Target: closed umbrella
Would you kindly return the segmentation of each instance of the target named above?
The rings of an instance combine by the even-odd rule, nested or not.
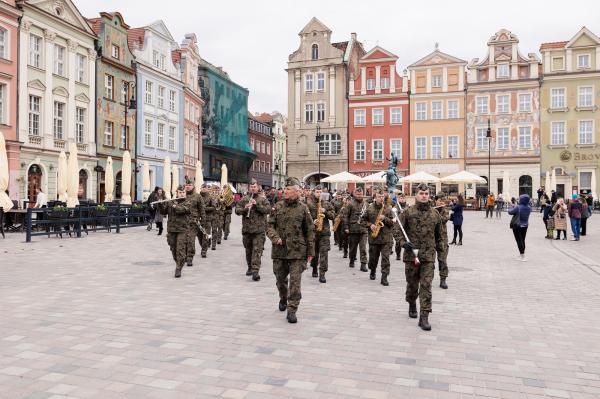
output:
[[[503,195],[506,201],[508,201],[511,199],[510,194],[510,178],[508,170],[503,171]]]
[[[172,188],[171,186],[172,197],[175,198],[176,196],[176,191],[179,184],[179,170],[177,165],[172,165]]]
[[[58,200],[62,202],[67,202],[68,175],[67,158],[65,152],[61,151],[59,155],[58,162],[57,184],[57,188]]]
[[[13,207],[13,203],[5,192],[8,188],[9,182],[9,178],[8,161],[5,142],[4,136],[2,132],[0,132],[0,206],[5,213]]]
[[[228,182],[228,170],[226,164],[222,164],[221,171],[221,187],[224,187]]]
[[[67,200],[67,207],[75,207],[80,204],[78,200],[79,182],[79,169],[77,155],[77,147],[76,143],[72,142],[69,145],[68,170]]]
[[[142,194],[143,201],[147,201],[148,197],[149,197],[151,188],[150,175],[149,165],[147,161],[144,161],[143,168],[142,184],[143,196]]]
[[[114,198],[113,196],[114,186],[114,181],[113,162],[111,157],[109,156],[106,161],[105,182],[105,195],[104,202],[112,202]]]
[[[552,189],[551,186],[551,181],[550,172],[548,171],[546,171],[545,178],[545,191],[549,197]]]
[[[171,199],[171,164],[170,159],[168,156],[164,159],[163,172],[163,191],[165,195],[166,199]]]
[[[554,168],[552,169],[551,180],[551,190],[555,190],[556,191],[557,182],[556,181],[556,172]]]
[[[195,191],[196,193],[200,193],[201,187],[204,183],[203,176],[202,162],[198,161],[196,163],[195,185]]]
[[[122,176],[121,204],[132,204],[131,195],[131,180],[132,174],[131,161],[131,157],[129,151],[125,150],[123,154]]]

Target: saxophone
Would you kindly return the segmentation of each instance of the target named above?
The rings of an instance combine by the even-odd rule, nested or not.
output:
[[[319,197],[319,200],[317,206],[316,231],[320,233],[323,229],[325,214],[320,212],[321,206],[321,197]]]
[[[377,218],[375,222],[375,227],[372,231],[371,234],[371,238],[376,238],[379,234],[381,229],[384,225],[383,221],[382,220],[378,220],[381,215],[382,217],[384,210],[385,212],[386,204],[383,200],[381,208],[378,214]]]
[[[332,226],[332,230],[335,234],[336,231],[339,227],[342,221],[342,217],[344,210],[345,212],[346,205],[344,205],[340,210],[334,221],[333,228]]]

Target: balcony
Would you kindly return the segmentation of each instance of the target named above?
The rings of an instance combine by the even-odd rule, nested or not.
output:
[[[42,142],[43,140],[41,136],[33,135],[29,135],[28,139],[28,143],[32,145],[38,146],[42,146]]]
[[[79,152],[86,153],[88,152],[88,144],[82,143],[77,143],[77,149]]]
[[[64,150],[66,146],[66,141],[61,139],[56,139],[55,137],[54,142],[54,148]]]

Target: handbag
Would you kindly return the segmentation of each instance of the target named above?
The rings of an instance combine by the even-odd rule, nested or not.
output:
[[[520,210],[517,204],[517,207],[518,211],[512,217],[509,225],[511,229],[514,229],[519,227],[520,225]]]

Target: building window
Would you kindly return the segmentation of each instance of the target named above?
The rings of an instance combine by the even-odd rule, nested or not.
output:
[[[165,108],[164,104],[165,94],[165,87],[161,86],[158,86],[157,105],[160,108]]]
[[[391,139],[390,142],[390,152],[400,160],[402,159],[402,140],[400,139]]]
[[[145,86],[145,102],[148,104],[152,104],[153,99],[152,98],[153,87],[153,83],[149,81],[146,81]]]
[[[40,108],[41,98],[37,96],[29,95],[29,135],[36,136],[40,136]]]
[[[435,137],[431,137],[431,158],[434,159],[441,159],[442,157],[442,148],[443,138],[440,136],[433,136]]]
[[[476,113],[479,114],[488,114],[489,112],[488,101],[488,97],[476,97]]]
[[[390,108],[390,123],[393,124],[402,124],[402,108]]]
[[[113,122],[107,121],[105,121],[104,126],[104,146],[112,146],[113,144],[113,136],[114,126]]]
[[[577,56],[578,62],[578,68],[582,69],[589,68],[590,68],[590,55],[588,54],[581,54]]]
[[[476,129],[476,149],[479,150],[487,150],[488,148],[488,139],[486,136],[487,132],[487,128],[480,128]]]
[[[375,88],[375,79],[367,79],[366,84],[367,82],[367,90],[374,90]]]
[[[121,126],[121,133],[120,148],[124,150],[128,150],[129,148],[129,126]]]
[[[442,85],[442,76],[438,75],[434,75],[433,77],[432,75],[432,87],[436,88],[440,88]]]
[[[519,94],[519,112],[531,112],[531,95],[529,94]]]
[[[265,153],[265,143],[261,141],[260,144],[260,151],[261,153]]]
[[[381,108],[375,108],[373,109],[372,110],[372,125],[383,125],[384,123],[384,110]]]
[[[321,155],[337,155],[341,154],[341,150],[342,146],[341,141],[341,135],[333,133],[331,134],[327,134],[321,135],[321,140],[319,143],[319,150]]]
[[[499,150],[508,150],[509,146],[509,128],[505,127],[501,127],[503,128],[497,128],[496,131],[496,149]]]
[[[54,111],[53,130],[55,139],[62,140],[64,136],[63,134],[64,132],[64,114],[65,104],[57,101],[54,101]]]
[[[160,59],[158,51],[154,50],[153,53],[153,63],[154,67],[159,68],[160,66]]]
[[[354,125],[357,126],[365,126],[366,124],[366,113],[365,109],[355,109],[354,112]]]
[[[172,90],[170,90],[169,97],[169,109],[171,112],[175,112],[176,106],[176,92]]]
[[[255,150],[255,139],[251,138],[250,139],[250,146],[253,151]]]
[[[566,144],[566,139],[565,122],[559,121],[552,121],[551,124],[551,145],[562,145]]]
[[[169,135],[168,139],[169,149],[171,151],[175,151],[176,147],[176,128],[173,126],[172,125],[169,129]]]
[[[313,75],[310,73],[309,73],[305,75],[305,91],[308,92],[312,92],[313,90]]]
[[[87,57],[81,54],[77,54],[76,57],[76,80],[81,83],[85,83]]]
[[[166,60],[166,56],[162,54],[160,56],[160,68],[161,70],[165,70]]]
[[[112,44],[111,49],[111,56],[116,59],[119,59],[120,57],[120,51],[119,46]]]
[[[458,105],[458,101],[456,100],[451,100],[447,102],[448,111],[447,109],[448,117],[448,119],[454,119],[459,118]]]
[[[313,44],[311,50],[311,59],[313,60],[317,60],[319,57],[319,53],[318,46],[317,44]]]
[[[564,57],[552,57],[552,69],[553,71],[557,71],[564,70]]]
[[[509,64],[503,63],[497,65],[496,76],[498,78],[508,78],[509,76]]]
[[[416,120],[427,120],[427,103],[425,102],[419,102],[421,103],[416,103]]]
[[[105,77],[105,98],[112,100],[114,99],[114,77],[110,75],[106,74]]]
[[[427,144],[426,137],[417,137],[416,140],[416,159],[418,160],[422,160],[426,159]]]
[[[320,91],[324,91],[325,89],[325,74],[321,72],[317,74],[317,90]]]
[[[578,107],[592,107],[593,105],[593,89],[590,85],[586,87],[579,87],[578,90]]]
[[[314,110],[313,109],[313,104],[305,104],[305,122],[308,123],[313,123]]]
[[[579,132],[578,134],[579,144],[594,144],[593,129],[593,121],[579,121]]]
[[[382,89],[389,89],[390,87],[390,78],[386,77],[385,78],[381,78],[380,82],[381,88]]]
[[[519,127],[518,132],[519,130],[519,149],[531,149],[532,147],[532,142],[531,127]]]
[[[76,127],[75,131],[76,135],[76,142],[79,143],[84,143],[85,125],[85,109],[80,107],[76,107]]]
[[[65,48],[61,46],[55,44],[54,47],[54,68],[53,73],[60,76],[64,76],[65,70],[64,65],[65,59],[64,61],[65,53]]]
[[[150,120],[145,120],[145,124],[144,141],[145,146],[152,146],[152,134],[153,122]]]
[[[580,171],[579,174],[579,188],[580,190],[584,190],[591,191],[592,187],[592,172],[590,171]]]
[[[34,66],[32,67],[40,68],[41,62],[41,52],[42,38],[38,36],[31,34],[29,38],[29,65]]]
[[[448,136],[447,138],[448,154],[448,158],[453,158],[455,159],[459,157],[459,147],[458,143],[459,137],[457,136]]]
[[[8,58],[7,49],[8,33],[5,29],[1,28],[0,29],[0,58],[6,59]]]
[[[266,144],[266,151],[267,155],[270,155],[271,153],[271,146],[270,144]]]
[[[373,161],[383,161],[384,149],[384,141],[380,139],[374,139],[372,142],[372,157]]]
[[[192,131],[190,131],[189,138],[189,152],[188,150],[189,155],[193,158],[195,158],[195,139],[194,135]]]
[[[5,84],[0,84],[0,124],[6,124],[6,116],[7,114],[6,109],[6,105],[7,85]]]
[[[436,120],[442,119],[443,112],[442,109],[442,102],[440,101],[433,101],[431,104],[431,119]]]
[[[161,149],[164,149],[164,127],[165,125],[161,123],[158,123],[157,128],[157,147]]]
[[[324,122],[325,120],[325,104],[323,103],[318,103],[317,106],[317,122]]]
[[[555,88],[551,89],[551,108],[554,109],[562,109],[566,107],[565,101],[566,93],[566,89],[564,88]]]
[[[510,96],[508,95],[497,95],[496,98],[496,113],[501,114],[510,112]]]

